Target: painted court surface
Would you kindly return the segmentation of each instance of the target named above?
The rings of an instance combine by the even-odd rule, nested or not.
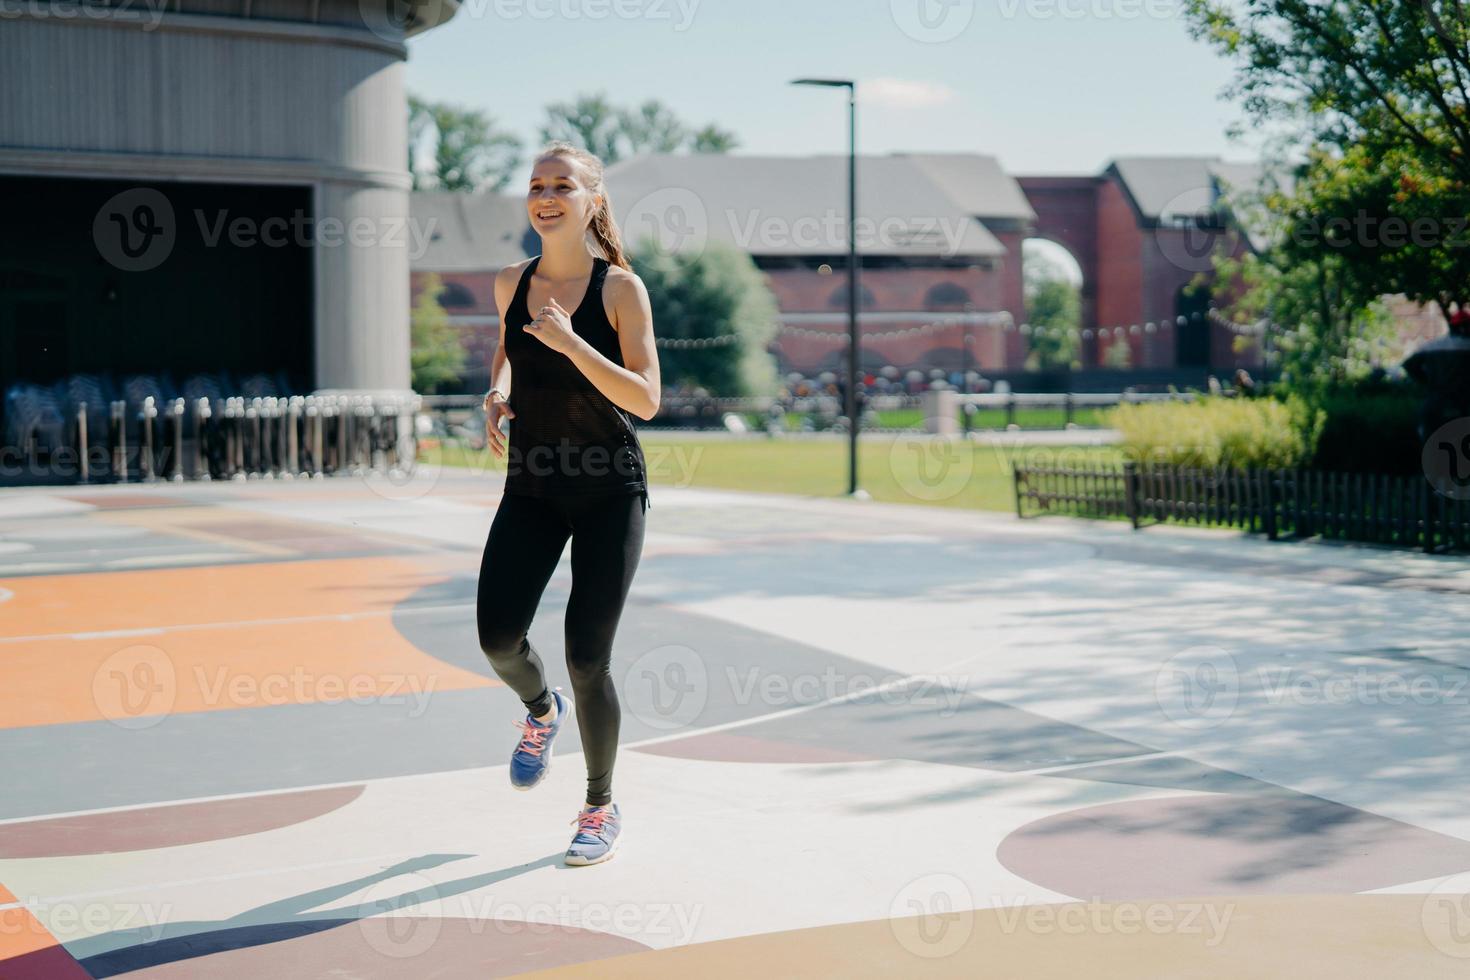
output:
[[[529,794],[511,790],[505,769],[521,706],[494,677],[477,646],[473,615],[480,551],[499,497],[495,478],[444,471],[400,487],[378,479],[78,488],[0,494],[0,978],[601,976],[1456,977],[1470,976],[1470,562],[1408,553],[1257,541],[1212,533],[1088,524],[845,501],[654,488],[644,557],[618,635],[613,668],[624,706],[615,793],[626,819],[620,854],[601,867],[562,867],[584,784],[576,728],[564,729],[547,782]],[[531,631],[557,683],[566,684],[561,631],[570,573],[565,554]]]

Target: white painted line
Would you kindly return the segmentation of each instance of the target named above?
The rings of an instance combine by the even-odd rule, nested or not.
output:
[[[119,636],[150,635],[204,630],[233,629],[242,627],[287,625],[329,621],[347,622],[362,619],[374,619],[403,615],[416,615],[475,608],[475,602],[466,602],[428,606],[402,606],[392,609],[363,611],[352,613],[326,614],[169,625],[109,631],[36,634],[26,636],[0,637],[0,644],[27,642],[61,639],[86,640]]]
[[[126,629],[68,634],[69,638],[77,640],[87,640],[105,638],[112,638],[159,635],[165,631],[159,628],[137,628],[135,629]]]
[[[1179,756],[1178,751],[1156,751],[1138,754],[1098,759],[1082,762],[1040,768],[1014,771],[1018,774],[1033,775],[1047,775],[1116,764],[1174,757]]]
[[[436,773],[416,773],[402,775],[317,784],[277,789],[251,791],[121,805],[48,814],[17,817],[0,819],[0,826],[81,816],[117,813],[161,807],[251,798],[266,798],[294,793],[356,786],[404,778],[432,775]],[[457,771],[475,771],[469,769]]]
[[[904,676],[877,686],[853,691],[819,702],[797,706],[779,711],[684,732],[678,732],[624,744],[619,747],[634,748],[680,740],[698,735],[721,732],[792,716],[856,699],[868,697],[889,690],[906,686],[920,680],[943,680],[952,669],[974,659],[980,655],[970,655],[946,665],[938,671]]]

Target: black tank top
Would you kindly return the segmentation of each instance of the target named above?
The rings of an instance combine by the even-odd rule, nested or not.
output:
[[[503,492],[540,497],[640,493],[649,507],[644,455],[630,414],[602,394],[565,354],[552,349],[523,329],[534,318],[526,306],[530,280],[539,263],[539,254],[526,265],[506,315],[505,350],[513,371],[508,403],[515,416],[509,422],[506,483]],[[604,310],[602,290],[609,262],[594,256],[594,268],[581,305],[569,315],[574,332],[615,365],[624,366],[617,335]]]

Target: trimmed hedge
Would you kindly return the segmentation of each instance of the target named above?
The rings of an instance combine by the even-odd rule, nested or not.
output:
[[[1365,384],[1320,394],[1313,399],[1323,412],[1323,424],[1311,461],[1312,468],[1340,472],[1361,472],[1406,475],[1422,472],[1421,448],[1417,427],[1423,400],[1423,393],[1413,387]]]
[[[1124,452],[1137,462],[1198,467],[1301,467],[1335,472],[1410,475],[1421,471],[1421,449],[1417,429],[1423,394],[1413,386],[1380,382],[1365,382],[1355,385],[1278,397],[1254,398],[1203,397],[1191,402],[1121,405],[1107,413],[1107,423],[1122,432]]]
[[[1107,413],[1108,423],[1122,434],[1124,454],[1143,465],[1171,465],[1208,468],[1295,467],[1310,459],[1320,418],[1300,399],[1240,398],[1206,397],[1189,402],[1164,402],[1149,404],[1121,404]]]

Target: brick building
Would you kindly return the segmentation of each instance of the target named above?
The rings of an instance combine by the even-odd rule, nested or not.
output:
[[[411,294],[416,303],[430,274],[439,276],[442,286],[439,301],[460,333],[468,358],[463,380],[465,391],[488,389],[490,364],[499,335],[499,314],[494,295],[494,280],[499,270],[540,251],[539,238],[529,227],[524,198],[494,193],[459,193],[415,190],[412,195],[412,217],[426,243],[423,254],[412,259]]]
[[[1006,321],[1022,306],[1021,243],[1035,216],[1020,189],[993,158],[976,154],[893,154],[858,158],[858,240],[863,368],[872,371],[882,367],[1005,370],[1012,356],[1007,350]],[[650,155],[622,162],[608,169],[607,182],[626,238],[633,242],[649,234],[671,249],[690,249],[717,242],[750,253],[776,298],[782,330],[772,348],[782,371],[814,372],[839,368],[844,362],[847,325],[847,157],[839,154],[796,157],[721,155]]]
[[[1253,189],[1261,179],[1260,168],[1201,157],[1133,157],[1116,159],[1097,176],[1020,177],[1019,182],[1038,215],[1032,235],[1059,243],[1073,255],[1082,271],[1082,359],[1085,366],[1105,363],[1112,345],[1128,344],[1128,364],[1139,369],[1174,369],[1193,378],[1205,371],[1228,374],[1236,367],[1260,367],[1260,342],[1251,340],[1242,351],[1235,351],[1236,332],[1223,319],[1210,317],[1207,293],[1186,288],[1198,274],[1212,271],[1211,255],[1220,251],[1235,257],[1264,244],[1231,221],[1222,200],[1232,187]]]
[[[991,376],[1019,374],[1026,357],[1022,243],[1029,238],[1046,238],[1068,249],[1082,271],[1082,358],[1085,369],[1116,362],[1108,351],[1126,343],[1131,376],[1108,372],[1107,386],[1145,381],[1201,384],[1207,374],[1260,366],[1259,341],[1249,337],[1239,352],[1231,325],[1209,315],[1208,298],[1185,289],[1216,249],[1235,255],[1260,244],[1230,223],[1221,202],[1229,187],[1259,181],[1259,169],[1203,157],[1119,158],[1097,175],[1012,178],[984,154],[892,154],[859,157],[858,200],[863,368],[979,370]],[[621,161],[606,171],[614,210],[630,250],[649,236],[668,248],[688,251],[718,242],[750,253],[777,300],[781,331],[771,348],[781,371],[841,370],[846,329],[846,156],[794,157],[662,154]],[[447,285],[440,300],[464,335],[473,362],[465,386],[473,391],[486,382],[498,322],[492,287],[495,270],[540,250],[520,195],[420,193],[412,195],[415,220],[435,222],[427,252],[414,262],[414,295],[432,271]]]

